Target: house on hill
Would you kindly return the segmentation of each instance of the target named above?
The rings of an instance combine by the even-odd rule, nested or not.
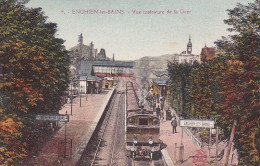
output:
[[[207,47],[206,44],[204,48],[202,48],[201,55],[201,62],[204,63],[214,58],[215,58],[216,50],[214,47]]]

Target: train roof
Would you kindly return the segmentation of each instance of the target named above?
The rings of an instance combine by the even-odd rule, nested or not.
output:
[[[127,117],[127,118],[139,116],[146,116],[155,118],[160,119],[155,115],[154,115],[151,113],[143,114],[145,113],[137,112],[130,112]]]

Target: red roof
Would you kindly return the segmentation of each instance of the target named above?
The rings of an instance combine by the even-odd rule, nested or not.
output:
[[[214,58],[215,58],[215,48],[213,47],[204,47],[203,49],[202,47],[201,56],[201,61],[204,62],[205,62]]]

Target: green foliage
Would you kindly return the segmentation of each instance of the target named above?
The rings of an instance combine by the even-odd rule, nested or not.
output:
[[[0,69],[1,67],[0,92],[1,96],[4,96],[4,101],[0,105],[4,110],[0,119],[1,125],[0,130],[5,136],[0,140],[4,147],[9,147],[6,149],[0,149],[5,153],[10,153],[5,151],[16,147],[19,140],[23,150],[18,150],[19,154],[12,156],[8,155],[3,157],[11,163],[16,163],[18,158],[23,158],[26,153],[26,135],[31,134],[24,130],[31,126],[36,126],[31,119],[33,114],[44,113],[57,113],[61,103],[61,97],[69,84],[69,67],[70,61],[69,56],[63,45],[64,41],[55,37],[57,26],[56,24],[47,22],[47,18],[40,8],[25,8],[22,3],[18,3],[15,1],[0,1]],[[13,131],[7,131],[3,129],[7,125],[13,125]],[[10,137],[11,142],[3,140]],[[14,134],[9,136],[7,134]]]
[[[193,66],[187,63],[180,64],[171,62],[169,62],[168,65],[168,69],[170,77],[171,80],[169,81],[171,82],[169,88],[172,98],[172,103],[173,107],[177,110],[179,114],[186,118],[191,116],[190,115],[191,103],[191,98],[189,90],[190,86],[190,82],[189,78],[193,67],[194,67],[199,64],[197,64]]]
[[[190,70],[184,70],[183,67],[186,64],[179,64],[169,63],[168,67],[171,79],[170,87],[172,98],[174,98],[173,104],[176,108],[181,109],[185,108],[185,115],[182,110],[182,114],[185,117],[216,120],[218,126],[221,126],[227,139],[229,137],[234,120],[238,121],[236,129],[234,142],[239,154],[239,164],[244,165],[259,165],[259,148],[257,148],[258,138],[260,130],[260,87],[259,83],[260,77],[260,36],[260,20],[259,18],[260,4],[259,0],[254,2],[245,6],[238,4],[233,10],[228,10],[229,18],[223,21],[227,24],[232,26],[229,30],[236,33],[228,37],[224,37],[216,42],[218,53],[218,57],[204,64],[190,66]],[[178,107],[175,103],[180,103],[182,107]],[[185,96],[186,93],[189,97]]]

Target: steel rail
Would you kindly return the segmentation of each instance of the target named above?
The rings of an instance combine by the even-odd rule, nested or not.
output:
[[[122,106],[122,103],[120,102],[122,99],[122,94],[123,96],[122,92],[119,97],[119,101],[117,110],[116,125],[115,133],[113,139],[112,153],[111,156],[110,161],[110,165],[114,164],[113,163],[114,152],[115,150],[116,137],[118,129],[118,123],[119,119],[118,121],[119,117],[119,112],[118,112],[120,109],[121,108],[120,105]]]
[[[96,151],[95,152],[94,157],[92,161],[91,166],[93,166],[95,162],[99,149],[103,138],[105,132],[108,125],[109,119],[113,109],[115,102],[116,98],[114,95],[112,102],[110,103],[112,103],[110,107],[109,108],[108,116],[104,117],[107,118],[105,124],[105,126],[102,132],[101,138],[99,140]]]

